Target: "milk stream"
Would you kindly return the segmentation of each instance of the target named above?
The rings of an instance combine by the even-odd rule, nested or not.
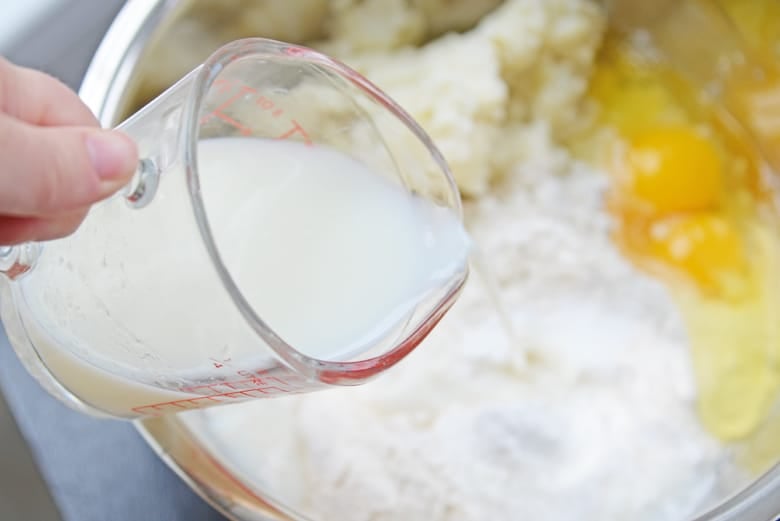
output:
[[[482,286],[497,316],[499,325],[511,346],[518,346],[522,345],[517,334],[510,314],[502,296],[495,278],[479,248],[478,243],[475,242],[472,248],[470,259],[471,268],[474,273],[478,275],[482,282]]]
[[[200,141],[198,151],[200,190],[213,237],[222,261],[253,311],[280,337],[305,355],[324,360],[350,360],[382,342],[396,342],[420,303],[446,287],[465,269],[471,241],[454,212],[426,201],[334,149],[291,142],[240,138],[220,138]],[[158,194],[149,206],[135,211],[116,203],[96,207],[75,236],[47,244],[36,272],[22,281],[21,292],[30,312],[24,324],[46,366],[61,384],[86,403],[115,415],[132,416],[134,407],[191,397],[182,391],[191,380],[216,381],[227,371],[260,365],[274,356],[235,308],[205,252],[181,171],[164,171]],[[183,384],[163,389],[157,382],[174,380]]]

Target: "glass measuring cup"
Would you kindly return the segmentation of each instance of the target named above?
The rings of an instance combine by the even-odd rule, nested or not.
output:
[[[332,385],[360,385],[397,363],[416,347],[453,304],[468,275],[459,227],[437,238],[427,228],[416,243],[420,259],[428,258],[430,242],[438,239],[452,255],[440,255],[431,266],[404,258],[407,271],[423,267],[436,275],[407,298],[384,329],[345,350],[324,352],[303,348],[290,324],[266,319],[274,313],[252,275],[272,273],[260,281],[271,283],[283,274],[285,266],[247,270],[241,259],[248,243],[260,251],[290,248],[285,236],[275,243],[229,232],[231,223],[251,235],[279,214],[247,213],[244,196],[254,185],[231,174],[237,163],[230,157],[221,175],[203,176],[202,142],[226,139],[263,143],[265,155],[257,154],[256,169],[280,164],[269,160],[269,144],[288,146],[285,157],[310,157],[327,162],[327,154],[338,154],[340,168],[348,156],[361,176],[376,176],[386,189],[413,195],[415,208],[439,222],[460,218],[460,198],[445,161],[419,126],[389,98],[353,70],[313,50],[264,39],[248,39],[230,43],[118,127],[137,141],[142,159],[133,182],[120,193],[94,207],[75,235],[58,241],[0,249],[0,269],[9,283],[2,285],[2,317],[12,344],[25,365],[52,394],[84,412],[129,418],[162,414],[229,402],[317,390]],[[371,240],[366,255],[386,270],[367,270],[372,277],[392,277],[398,269],[394,248]],[[305,316],[308,300],[322,300],[321,310],[338,301],[334,285],[331,294],[314,294],[286,306],[300,306],[300,330],[317,317]],[[323,199],[332,199],[352,186],[319,184]],[[377,217],[377,205],[366,205],[349,217],[355,221]],[[351,322],[354,316],[337,310],[325,318]],[[309,194],[308,204],[318,204],[317,194]],[[351,308],[350,314],[366,314],[364,309]],[[344,266],[329,267],[343,276]],[[361,308],[373,308],[369,298]],[[283,285],[276,294],[286,297]],[[339,213],[333,204],[327,212]]]

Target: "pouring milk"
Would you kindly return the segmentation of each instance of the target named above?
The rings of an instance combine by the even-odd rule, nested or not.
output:
[[[320,360],[350,360],[401,330],[424,295],[440,290],[466,267],[469,240],[456,213],[410,194],[405,188],[368,170],[365,165],[333,149],[293,142],[231,137],[202,140],[198,146],[199,189],[218,254],[250,308],[283,340],[305,355]],[[149,206],[141,210],[129,210],[117,204],[97,206],[74,236],[47,244],[34,273],[19,282],[19,291],[29,312],[24,315],[24,330],[54,378],[86,404],[113,415],[132,417],[149,404],[183,402],[200,394],[192,382],[220,382],[225,369],[267,365],[270,354],[258,355],[258,336],[237,310],[210,260],[195,222],[183,171],[164,171],[160,183],[182,183],[182,189],[160,191]],[[135,226],[143,220],[153,220],[156,233],[149,235],[147,226]],[[133,218],[112,219],[113,213],[130,211]],[[168,311],[161,316],[159,302]]]

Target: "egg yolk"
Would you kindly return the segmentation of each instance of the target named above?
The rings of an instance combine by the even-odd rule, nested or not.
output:
[[[653,129],[630,138],[618,166],[618,188],[621,192],[621,200],[655,216],[687,211],[712,210],[719,205],[723,189],[722,166],[718,153],[712,144],[690,127]]]
[[[724,441],[750,439],[745,459],[754,465],[777,460],[780,425],[776,412],[770,413],[780,388],[780,335],[777,327],[778,291],[777,261],[780,251],[774,223],[764,222],[764,217],[772,215],[758,209],[774,207],[777,191],[767,181],[762,164],[780,156],[780,146],[759,146],[735,120],[733,112],[704,101],[698,88],[662,64],[652,64],[633,53],[632,43],[622,44],[619,37],[606,43],[589,90],[597,105],[604,139],[595,141],[597,162],[608,165],[611,176],[606,205],[615,218],[612,236],[622,251],[640,268],[664,281],[679,307],[687,330],[697,385],[697,408],[704,427]],[[751,18],[739,26],[756,48],[772,49],[767,37],[777,39],[778,31],[768,22],[770,9],[780,10],[778,0],[717,0],[736,12],[749,13]],[[745,111],[743,83],[734,83],[730,89],[743,95],[729,105]],[[756,449],[755,436],[770,425],[762,447]],[[752,96],[747,107],[755,113],[755,99],[764,99],[765,108],[775,99]],[[768,110],[762,111],[762,122],[774,123]],[[780,84],[768,76],[764,85]],[[752,77],[746,77],[747,85],[757,85]]]
[[[701,288],[726,296],[739,294],[742,286],[747,263],[740,234],[729,220],[715,213],[703,212],[671,218],[655,222],[650,229],[650,254],[657,260],[689,277]]]

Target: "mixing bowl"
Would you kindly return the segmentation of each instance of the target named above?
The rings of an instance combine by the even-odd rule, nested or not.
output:
[[[105,126],[114,126],[126,115],[175,79],[193,64],[170,61],[161,65],[159,60],[171,60],[177,44],[176,32],[188,31],[187,26],[177,26],[176,22],[186,13],[198,7],[192,0],[131,0],[121,11],[98,50],[85,77],[80,94]],[[239,477],[216,454],[193,424],[174,415],[137,422],[138,430],[164,461],[201,496],[231,519],[238,521],[299,521],[304,519],[259,487]],[[693,521],[772,521],[780,511],[780,466],[775,466],[747,487],[708,512],[702,514]],[[235,32],[207,35],[200,42],[202,49],[191,49],[194,59],[228,40],[250,35],[238,24]],[[309,29],[303,24],[298,27],[279,27],[280,34],[255,35],[284,39],[286,34],[303,36]],[[241,6],[241,2],[235,1],[225,5]],[[336,521],[324,519],[314,519],[310,521]],[[240,19],[241,13],[236,11],[235,16]],[[160,70],[168,71],[161,75]]]

